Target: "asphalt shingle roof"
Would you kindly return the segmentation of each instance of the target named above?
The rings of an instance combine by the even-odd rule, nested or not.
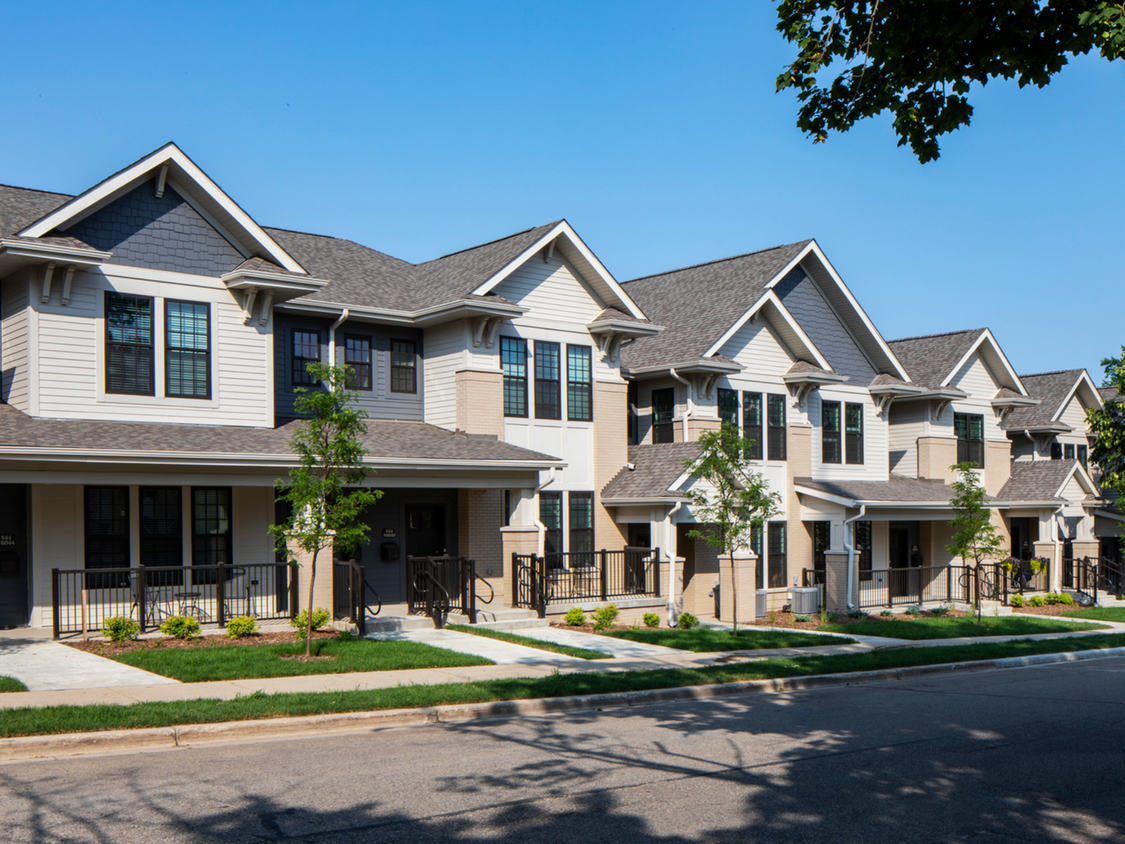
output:
[[[601,496],[603,501],[655,498],[679,499],[684,497],[680,492],[669,492],[668,487],[685,472],[683,460],[696,458],[701,453],[697,442],[681,443],[650,444],[629,446],[627,461],[635,466],[634,470],[624,466],[604,488]]]
[[[1038,406],[1014,408],[1007,418],[1006,429],[1032,429],[1050,424],[1053,418],[1082,373],[1082,369],[1075,369],[1022,376],[1020,378],[1030,396],[1041,401]]]
[[[941,384],[986,329],[975,329],[887,341],[889,346],[906,370],[914,384],[929,388],[936,388]]]
[[[657,336],[641,339],[623,349],[623,363],[632,370],[699,359],[761,296],[767,284],[812,241],[799,242],[633,280],[624,284],[625,290],[654,324],[664,325],[666,329]]]
[[[1001,501],[1048,501],[1063,502],[1062,498],[1057,497],[1057,493],[1070,472],[1077,464],[1076,460],[1063,460],[1016,461],[1011,464],[1011,476],[1002,489],[997,497]]]
[[[911,503],[946,502],[953,496],[954,491],[943,483],[916,479],[891,473],[888,481],[815,480],[809,477],[798,477],[793,481],[796,485],[818,490],[825,493],[858,501],[883,501]]]
[[[1104,386],[1096,388],[1103,401],[1122,401],[1125,397],[1113,386]]]

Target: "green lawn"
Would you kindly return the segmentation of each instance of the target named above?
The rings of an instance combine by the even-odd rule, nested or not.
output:
[[[701,653],[738,650],[752,650],[846,644],[851,644],[855,640],[836,637],[828,637],[798,632],[761,631],[748,628],[740,629],[738,636],[734,636],[729,630],[699,627],[687,630],[675,629],[625,629],[608,631],[605,635],[638,642]]]
[[[445,629],[481,636],[537,649],[591,660],[612,658],[611,654],[598,651],[558,644],[516,634],[506,631],[501,631],[469,625],[446,625]]]
[[[409,641],[380,641],[359,638],[351,640],[321,639],[312,642],[313,655],[336,657],[330,660],[307,662],[278,658],[283,655],[304,654],[305,644],[225,646],[184,649],[175,648],[138,650],[112,658],[142,669],[185,682],[202,682],[206,681],[441,667],[452,667],[494,664],[487,659]]]
[[[17,692],[21,692],[28,691],[27,687],[20,681],[13,677],[5,675],[0,675],[0,693]]]
[[[1125,622],[1125,607],[1093,607],[1084,609],[1075,607],[1073,611],[1068,611],[1069,616],[1107,621],[1120,622]]]
[[[868,620],[849,624],[836,624],[820,625],[820,630],[850,634],[916,640],[954,638],[977,636],[999,636],[1065,632],[1081,630],[1102,629],[1104,625],[1062,621],[1053,618],[1015,615],[1002,617],[984,617],[979,624],[973,618],[925,617],[910,620],[886,619],[872,615]]]
[[[0,737],[166,726],[400,708],[635,691],[750,680],[810,676],[1020,656],[1067,651],[1079,651],[1125,646],[1125,634],[1108,634],[1065,640],[1030,641],[897,649],[833,656],[808,656],[795,659],[774,659],[703,667],[622,672],[587,672],[428,686],[416,685],[348,692],[255,694],[226,701],[210,699],[119,705],[108,704],[8,709],[0,719]]]

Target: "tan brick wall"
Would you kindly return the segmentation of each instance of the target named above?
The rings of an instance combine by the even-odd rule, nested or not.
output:
[[[742,556],[736,554],[732,563],[730,558],[724,554],[720,559],[720,620],[730,623],[736,620],[740,623],[752,623],[755,618],[755,569],[757,562],[756,555]],[[737,589],[737,614],[735,610],[735,593]]]
[[[1056,557],[1054,543],[1049,541],[1033,542],[1033,552],[1035,556],[1046,558],[1049,562],[1050,591],[1058,591],[1061,587],[1061,558],[1062,546],[1060,542],[1059,549],[1060,557]]]
[[[594,513],[594,528],[595,544],[598,549],[617,550],[624,548],[627,541],[627,531],[615,523],[612,511],[601,504],[601,491],[628,461],[627,394],[627,385],[623,383],[596,382],[594,386],[593,427],[593,442],[594,446],[593,463],[595,500]]]
[[[956,463],[957,451],[957,439],[932,437],[921,437],[917,439],[918,459],[918,478],[940,479],[948,483],[955,478],[955,473],[949,468]]]
[[[795,477],[811,477],[811,443],[812,429],[807,426],[791,425],[788,430],[787,443],[787,482],[786,499],[788,503],[787,524],[788,537],[786,587],[792,587],[795,576],[799,586],[802,569],[813,567],[813,553],[812,524],[798,521],[799,508],[794,483]]]
[[[709,595],[715,583],[720,580],[720,562],[717,550],[702,540],[694,540],[688,539],[688,543],[692,546],[688,559],[685,577],[690,574],[684,585],[682,610],[703,619],[714,618],[714,600]]]
[[[503,373],[473,370],[462,370],[455,373],[456,395],[456,427],[469,433],[494,435],[503,440]]]
[[[998,494],[1011,475],[1011,444],[1009,440],[1004,442],[986,442],[984,477],[984,484],[986,492],[990,495]]]
[[[844,553],[826,553],[826,599],[827,609],[831,612],[847,612],[847,581],[848,555]],[[858,564],[853,572],[852,591],[853,602],[858,605]]]
[[[539,530],[534,527],[520,526],[500,527],[499,533],[502,549],[501,554],[503,565],[503,578],[505,582],[503,597],[494,600],[493,607],[502,606],[511,606],[514,598],[511,582],[511,561],[513,553],[523,554],[538,554]]]
[[[1098,541],[1086,542],[1073,541],[1072,544],[1073,558],[1078,560],[1088,556],[1093,562],[1098,558],[1099,552],[1099,545]]]
[[[458,494],[458,553],[475,560],[477,573],[492,586],[499,605],[505,605],[508,590],[505,575],[508,570],[503,557],[502,520],[502,491],[498,489],[459,489]],[[478,595],[483,590],[478,583]]]
[[[702,433],[709,431],[719,431],[721,427],[721,421],[716,418],[699,418],[692,416],[689,420],[689,431],[690,441],[697,441]]]

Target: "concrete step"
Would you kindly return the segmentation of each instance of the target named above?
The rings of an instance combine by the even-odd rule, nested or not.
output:
[[[387,615],[380,615],[366,618],[366,634],[396,632],[406,630],[433,629],[434,625],[431,619],[425,616],[407,615],[409,616]]]
[[[476,627],[484,628],[501,631],[517,631],[522,629],[541,628],[549,627],[549,620],[536,618],[528,619],[521,619],[494,621],[478,621]]]
[[[500,607],[495,609],[477,610],[477,626],[497,630],[515,630],[523,628],[548,626],[548,620],[540,619],[534,611],[523,608],[510,608]],[[447,619],[447,623],[466,625],[470,623],[468,617],[460,613],[451,613]]]

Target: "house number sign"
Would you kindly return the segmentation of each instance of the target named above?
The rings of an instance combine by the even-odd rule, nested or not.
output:
[[[0,535],[0,546],[15,546],[16,544],[15,539],[13,535]]]

